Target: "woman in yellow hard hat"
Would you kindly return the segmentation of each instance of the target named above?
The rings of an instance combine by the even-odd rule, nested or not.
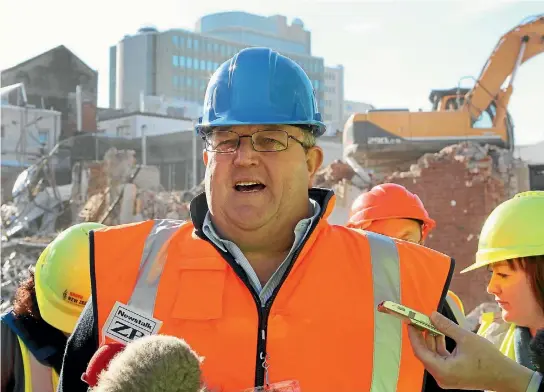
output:
[[[15,297],[13,307],[1,316],[1,390],[12,392],[55,392],[67,338],[73,330],[78,318],[90,295],[91,288],[90,281],[89,251],[88,234],[90,230],[106,227],[97,223],[82,223],[73,226],[59,234],[46,248],[40,256],[34,269],[30,270],[30,277],[18,287]]]
[[[544,191],[530,191],[519,194],[498,206],[489,216],[481,231],[475,263],[460,273],[464,273],[478,268],[487,267],[492,273],[487,289],[488,293],[494,296],[502,311],[502,318],[511,325],[500,345],[500,351],[505,355],[525,366],[534,370],[529,347],[531,341],[538,330],[544,328]],[[484,335],[492,320],[486,320],[484,316],[478,334]]]

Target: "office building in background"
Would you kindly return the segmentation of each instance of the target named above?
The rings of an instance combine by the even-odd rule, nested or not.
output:
[[[306,31],[301,21],[297,19],[289,26],[285,17],[279,16],[265,17],[237,12],[228,12],[206,16],[197,21],[197,31],[193,32],[180,29],[161,31],[151,27],[141,28],[136,35],[127,35],[117,45],[110,47],[110,107],[119,109],[136,110],[140,107],[141,96],[163,96],[176,98],[180,101],[199,103],[203,101],[205,90],[210,77],[220,64],[242,49],[249,46],[268,46],[293,59],[303,68],[310,78],[314,86],[319,107],[322,112],[324,108],[324,58],[311,56],[311,39],[310,32]],[[261,25],[262,29],[257,29]]]

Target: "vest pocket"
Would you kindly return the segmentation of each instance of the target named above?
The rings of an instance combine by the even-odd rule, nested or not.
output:
[[[209,320],[221,318],[223,309],[223,297],[226,272],[226,266],[224,261],[216,258],[202,258],[198,259],[187,259],[181,262],[178,281],[178,288],[175,301],[171,315],[175,318],[187,320]]]

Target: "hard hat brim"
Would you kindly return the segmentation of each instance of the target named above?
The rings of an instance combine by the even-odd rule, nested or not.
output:
[[[468,272],[488,266],[488,265],[496,263],[498,261],[485,261],[487,262],[483,262],[475,263],[468,267],[464,269],[460,272],[460,274],[464,274],[464,273]]]

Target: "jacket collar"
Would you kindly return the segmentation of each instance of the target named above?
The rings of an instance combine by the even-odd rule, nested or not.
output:
[[[333,190],[324,188],[309,188],[309,197],[317,202],[321,208],[321,212],[319,218],[323,218],[327,219],[334,209],[336,198]],[[190,214],[193,224],[198,231],[201,232],[205,217],[208,211],[208,205],[205,192],[202,192],[193,199],[190,204]]]

